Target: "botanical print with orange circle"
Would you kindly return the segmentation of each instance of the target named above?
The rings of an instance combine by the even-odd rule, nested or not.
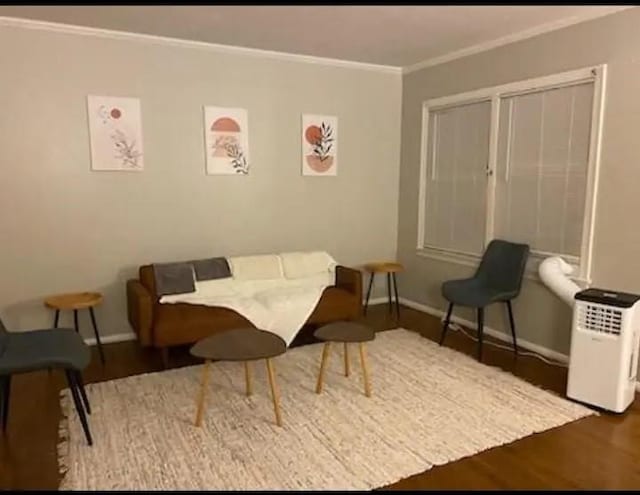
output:
[[[328,120],[323,119],[318,123],[309,124],[304,131],[304,138],[307,144],[307,152],[304,158],[308,167],[318,174],[323,174],[328,172],[334,164],[335,149],[334,145],[335,141],[335,126]]]

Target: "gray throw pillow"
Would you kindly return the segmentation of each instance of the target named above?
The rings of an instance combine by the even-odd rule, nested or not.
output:
[[[194,260],[190,262],[193,265],[197,282],[198,281],[211,280],[231,277],[231,270],[225,257],[219,257],[215,258],[211,258],[198,260]]]
[[[175,263],[169,263],[153,264],[155,279],[156,292],[158,296],[195,292],[195,284],[194,280],[193,267],[190,263],[184,262],[179,262]]]

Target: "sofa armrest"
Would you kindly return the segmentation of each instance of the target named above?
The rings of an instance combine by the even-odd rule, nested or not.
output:
[[[152,296],[139,280],[133,279],[127,280],[127,299],[128,319],[130,324],[137,334],[140,344],[144,346],[152,346],[152,341],[153,301]]]
[[[359,270],[339,265],[336,268],[336,286],[340,288],[348,291],[357,296],[358,301],[362,302],[362,275]]]

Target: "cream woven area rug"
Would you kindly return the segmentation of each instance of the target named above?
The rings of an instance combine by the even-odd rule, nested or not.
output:
[[[60,488],[78,490],[145,489],[212,489],[258,490],[343,489],[361,490],[380,487],[425,470],[594,414],[591,410],[536,387],[508,373],[487,366],[404,329],[381,332],[367,347],[374,396],[364,397],[357,347],[351,349],[351,377],[343,376],[342,346],[333,346],[321,395],[314,392],[322,347],[318,344],[295,348],[274,360],[280,393],[284,427],[275,426],[264,361],[254,363],[253,397],[246,397],[242,363],[214,363],[211,368],[207,409],[202,429],[193,426],[201,365],[87,385],[87,391],[94,413],[89,417],[95,446],[88,447],[67,391],[62,392],[62,408],[67,419],[60,425],[64,438],[59,448],[59,461],[65,476]]]

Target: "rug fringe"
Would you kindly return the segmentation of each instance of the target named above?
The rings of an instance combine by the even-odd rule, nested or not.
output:
[[[69,433],[69,421],[68,417],[69,403],[68,389],[60,390],[60,405],[62,417],[58,429],[58,443],[57,447],[58,461],[58,470],[62,477],[60,483],[59,490],[64,490],[67,482],[67,474],[69,470],[69,452],[70,448]]]

